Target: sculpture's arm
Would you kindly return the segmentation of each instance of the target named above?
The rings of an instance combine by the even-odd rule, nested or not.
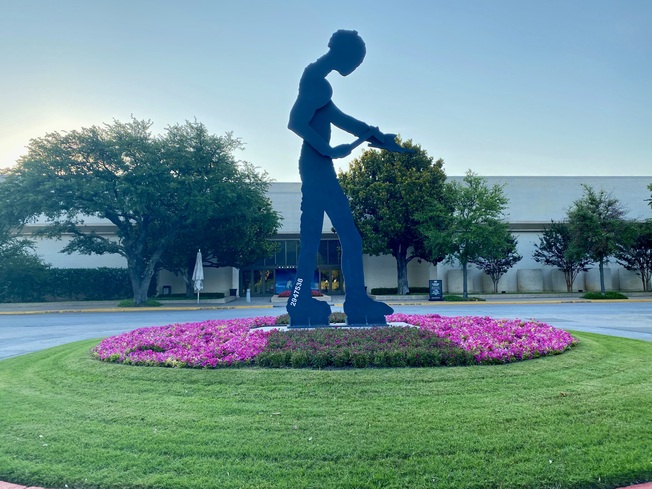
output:
[[[345,131],[355,135],[361,138],[366,135],[365,140],[372,136],[376,137],[380,142],[384,141],[384,135],[377,127],[371,126],[343,112],[332,102],[325,108],[327,109],[332,123],[339,128]]]
[[[316,131],[311,127],[310,122],[314,116],[319,107],[311,100],[300,92],[299,96],[291,110],[288,124],[288,128],[296,134],[312,147],[319,153],[325,156],[333,158],[338,157],[333,154],[334,148]]]

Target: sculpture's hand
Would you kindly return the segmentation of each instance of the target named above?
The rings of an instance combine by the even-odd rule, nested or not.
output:
[[[379,141],[379,142],[384,143],[385,141],[385,134],[384,134],[380,131],[378,127],[374,126],[369,126],[369,129],[370,137],[373,137]]]
[[[402,153],[412,153],[416,152],[412,149],[405,148],[399,145],[396,141],[396,134],[384,134],[384,140],[382,141],[378,140],[375,136],[370,138],[368,146],[374,148],[382,149],[393,152]]]
[[[342,144],[332,148],[330,152],[330,157],[334,159],[346,157],[346,156],[350,155],[354,147],[352,144]]]

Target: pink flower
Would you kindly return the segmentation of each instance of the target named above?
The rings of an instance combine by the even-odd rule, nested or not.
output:
[[[213,320],[196,323],[170,324],[166,326],[141,328],[102,340],[91,352],[101,360],[128,364],[177,367],[212,368],[250,362],[266,348],[270,333],[257,328],[276,325],[276,316],[266,316],[245,319]],[[446,317],[435,314],[418,315],[394,314],[388,317],[388,322],[404,322],[430,332],[473,354],[478,363],[504,363],[560,353],[572,347],[578,342],[568,333],[535,320],[526,321],[466,316]],[[287,348],[292,349],[294,342],[288,338]],[[338,347],[340,342],[335,342],[333,347]]]

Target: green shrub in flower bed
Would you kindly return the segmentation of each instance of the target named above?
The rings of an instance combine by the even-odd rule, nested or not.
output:
[[[582,299],[595,300],[621,300],[628,299],[628,297],[618,292],[609,291],[602,295],[600,292],[588,292],[582,295]]]
[[[430,332],[416,328],[402,327],[383,327],[385,328],[341,329],[335,328],[307,330],[279,331],[272,331],[268,338],[267,346],[255,359],[255,364],[262,367],[275,368],[331,368],[410,367],[460,366],[477,364],[473,354],[451,344],[449,340],[441,338]]]

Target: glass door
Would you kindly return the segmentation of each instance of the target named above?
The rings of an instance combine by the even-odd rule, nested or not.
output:
[[[319,269],[319,289],[323,294],[332,295],[339,295],[344,294],[344,290],[341,269]]]

